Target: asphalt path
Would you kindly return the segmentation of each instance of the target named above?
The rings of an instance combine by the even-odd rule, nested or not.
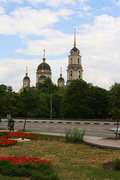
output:
[[[117,125],[106,123],[93,124],[96,122],[90,122],[90,124],[87,123],[89,122],[84,122],[79,124],[79,122],[76,123],[78,124],[73,124],[69,121],[70,122],[54,121],[38,121],[32,120],[34,121],[28,120],[26,124],[26,130],[30,130],[34,132],[42,133],[46,133],[50,134],[54,133],[55,134],[59,134],[64,135],[68,129],[72,129],[76,128],[83,131],[84,129],[86,137],[87,136],[102,137],[113,137],[115,136],[113,131],[110,129],[115,129]],[[20,120],[15,122],[15,130],[22,130],[24,125],[24,120]],[[7,120],[6,122],[5,120],[1,122],[0,127],[1,128],[7,129]]]

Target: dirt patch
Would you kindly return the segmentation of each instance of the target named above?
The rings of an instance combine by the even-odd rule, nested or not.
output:
[[[105,170],[114,171],[120,172],[120,170],[117,170],[113,168],[113,166],[112,162],[106,162],[108,163],[104,163],[103,166],[103,167]]]
[[[108,163],[104,163],[103,166],[103,167],[105,170],[114,171],[112,164],[112,162],[106,162]]]

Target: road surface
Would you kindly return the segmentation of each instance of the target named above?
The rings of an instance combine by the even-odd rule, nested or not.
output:
[[[83,131],[84,129],[85,131],[85,135],[88,136],[105,137],[113,137],[115,136],[113,131],[110,130],[116,128],[116,123],[103,122],[99,122],[91,121],[90,122],[86,121],[71,121],[53,120],[27,120],[26,125],[26,130],[30,130],[34,132],[49,133],[49,134],[53,133],[58,134],[65,134],[67,129],[76,128]],[[22,130],[24,125],[24,120],[20,119],[19,120],[15,120],[15,130]],[[1,125],[0,123],[0,128],[8,129],[7,128],[7,120],[2,120]]]

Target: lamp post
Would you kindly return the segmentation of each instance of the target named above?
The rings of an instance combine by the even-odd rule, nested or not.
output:
[[[52,94],[51,92],[50,101],[50,119],[52,119]]]

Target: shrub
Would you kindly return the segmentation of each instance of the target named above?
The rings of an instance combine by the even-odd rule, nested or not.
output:
[[[81,131],[76,128],[72,129],[70,129],[66,131],[66,138],[67,142],[69,142],[78,143],[83,141],[83,137],[85,133],[85,131]]]
[[[51,162],[50,161],[42,160],[38,158],[33,157],[35,158],[16,157],[0,157],[0,174],[10,176],[15,176],[22,177],[22,176],[26,177],[30,177],[31,179],[32,180],[58,180],[58,177],[52,166]]]
[[[32,179],[33,180],[58,180],[58,177],[56,173],[55,172],[51,173],[51,171],[50,171],[45,172],[44,170],[44,174],[42,171],[33,170],[32,173],[31,177]]]
[[[7,135],[9,133],[7,132],[2,131],[1,133],[0,131],[0,136]]]
[[[113,168],[116,170],[120,170],[120,159],[115,159],[112,163]]]

